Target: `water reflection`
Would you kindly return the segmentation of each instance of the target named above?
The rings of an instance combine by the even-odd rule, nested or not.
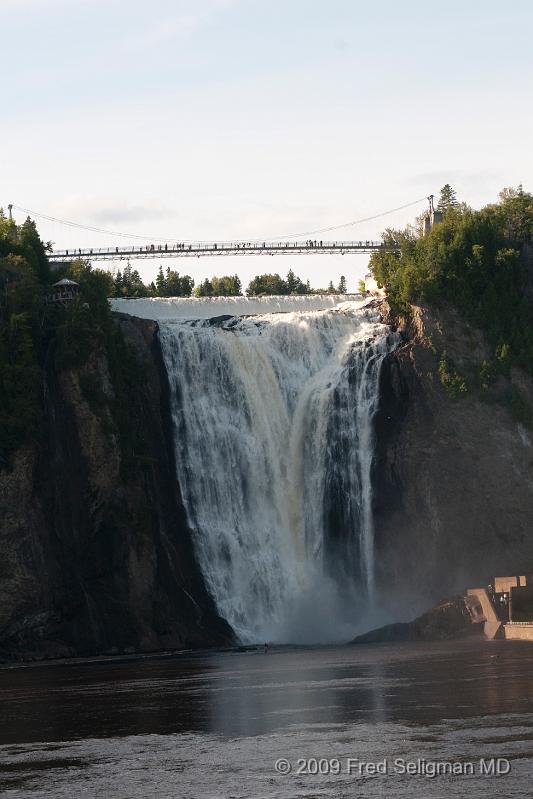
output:
[[[479,642],[457,644],[375,646],[257,652],[203,654],[122,662],[101,661],[92,663],[0,669],[0,744],[34,741],[54,741],[139,734],[208,733],[231,738],[266,734],[299,725],[327,725],[396,722],[418,725],[438,723],[443,719],[458,719],[504,713],[531,713],[533,708],[533,682],[529,679],[533,662],[533,647],[521,642]]]

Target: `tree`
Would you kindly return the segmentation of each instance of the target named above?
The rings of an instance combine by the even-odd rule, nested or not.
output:
[[[340,279],[338,286],[338,292],[344,295],[347,291],[346,279],[345,276],[341,276]]]
[[[212,296],[238,296],[242,294],[242,289],[240,279],[236,274],[232,276],[223,276],[219,278],[214,276],[211,281]]]
[[[522,189],[504,191],[499,202],[476,211],[463,204],[446,213],[441,224],[435,226],[424,236],[415,236],[413,231],[386,231],[384,242],[395,244],[395,250],[374,252],[370,260],[370,268],[379,286],[386,288],[388,298],[396,310],[409,313],[412,302],[438,303],[443,301],[454,305],[466,320],[485,331],[497,367],[502,343],[507,347],[504,361],[508,367],[515,365],[533,372],[533,317],[532,294],[526,262],[526,245],[533,235],[533,196]]]
[[[123,287],[124,287],[122,274],[119,268],[114,279],[113,284],[113,297],[123,297]]]
[[[440,192],[439,203],[438,201],[437,209],[443,213],[447,211],[451,208],[457,207],[459,204],[457,200],[456,193],[453,188],[449,184],[445,184],[442,188]]]
[[[164,297],[168,297],[191,296],[194,286],[194,280],[188,275],[181,276],[178,272],[167,267],[165,276],[160,266],[156,282],[157,296]]]
[[[504,188],[500,193],[500,204],[494,207],[495,212],[500,216],[504,227],[505,235],[511,240],[522,242],[527,241],[533,228],[533,200],[532,195],[524,191],[522,185],[519,185],[517,189],[511,188]]]
[[[276,274],[265,274],[257,276],[251,281],[246,291],[248,296],[269,295],[280,295],[287,294],[287,283],[281,278],[279,274],[275,273]]]
[[[44,244],[41,239],[38,232],[34,221],[28,217],[19,229],[19,242],[24,255],[35,271],[41,283],[47,282],[50,277],[50,269],[46,251],[51,249],[51,243]]]
[[[157,295],[161,297],[166,296],[165,276],[164,278],[162,265],[160,264],[158,274],[156,278],[155,284],[156,284]]]
[[[122,283],[121,296],[138,298],[148,296],[148,289],[144,284],[137,270],[133,270],[129,262],[127,263],[122,278]]]
[[[287,293],[290,294],[296,293],[296,290],[299,282],[299,278],[297,278],[293,270],[290,268],[287,274],[286,281]]]
[[[17,240],[18,238],[18,229],[16,223],[5,215],[4,209],[0,207],[0,257],[9,254],[15,254]]]
[[[336,290],[334,286],[332,281],[330,279],[329,285],[328,283],[327,293],[331,294],[335,294],[336,292]]]
[[[302,295],[308,293],[308,289],[307,284],[302,281],[298,276],[296,276],[292,269],[288,272],[285,284],[286,282],[286,294],[295,294]]]
[[[207,297],[213,295],[213,287],[211,281],[206,277],[200,284],[198,284],[194,290],[194,295],[198,297]]]
[[[180,284],[180,296],[190,297],[193,291],[195,283],[193,278],[189,275],[185,275],[181,277]]]

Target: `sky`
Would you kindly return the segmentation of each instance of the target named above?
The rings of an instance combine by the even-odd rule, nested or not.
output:
[[[505,185],[533,189],[533,80],[533,3],[527,0],[503,3],[492,0],[449,0],[445,3],[342,0],[95,0],[0,0],[0,68],[1,96],[0,201],[54,217],[152,238],[219,240],[280,237],[376,215],[435,193],[448,181],[463,201],[477,207],[494,200]],[[256,273],[293,270],[319,287],[345,274],[352,290],[366,270],[366,256],[302,256],[190,259],[164,263],[196,278],[237,271],[244,284]],[[76,230],[36,218],[42,237],[59,248],[115,245],[115,237]],[[339,231],[334,238],[377,239],[385,226],[404,226],[426,207],[425,200],[403,211]],[[154,278],[159,261],[135,262],[145,280]]]

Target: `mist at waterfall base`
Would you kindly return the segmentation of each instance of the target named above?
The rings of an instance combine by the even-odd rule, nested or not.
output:
[[[371,475],[374,445],[372,420],[377,406],[380,367],[398,340],[374,310],[350,300],[322,310],[310,310],[300,305],[293,311],[203,319],[159,318],[159,334],[169,382],[177,474],[200,567],[221,616],[227,620],[242,643],[329,643],[349,640],[376,610]]]

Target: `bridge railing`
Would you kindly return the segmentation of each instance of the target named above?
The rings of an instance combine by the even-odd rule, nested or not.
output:
[[[292,251],[305,252],[330,252],[389,249],[382,241],[367,240],[355,241],[328,241],[306,240],[308,241],[250,242],[241,241],[237,242],[189,243],[184,242],[92,248],[78,248],[59,250],[51,253],[51,258],[90,257],[149,255],[171,255],[236,253],[251,252],[288,252]]]

